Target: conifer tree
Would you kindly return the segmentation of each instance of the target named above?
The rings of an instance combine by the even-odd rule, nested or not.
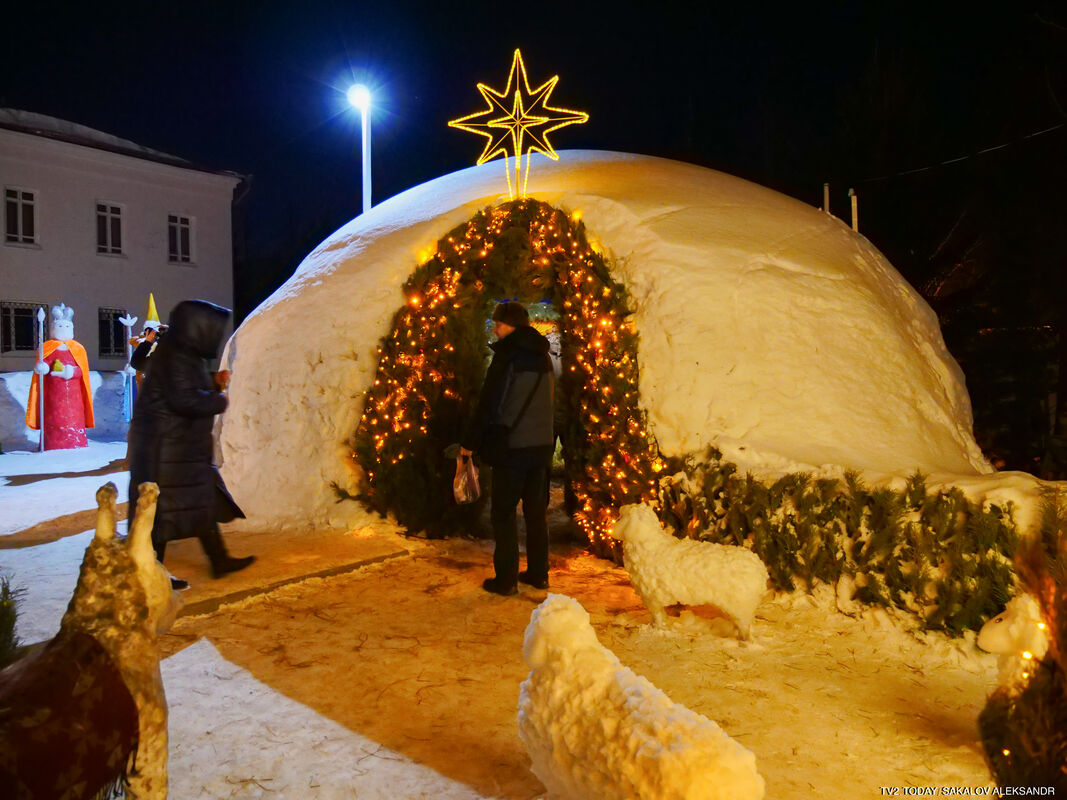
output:
[[[0,670],[16,659],[20,643],[16,632],[17,612],[17,606],[24,593],[22,589],[12,589],[8,576],[1,576],[0,581]]]

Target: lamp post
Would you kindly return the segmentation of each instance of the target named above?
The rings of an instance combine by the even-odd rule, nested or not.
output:
[[[361,112],[362,166],[362,189],[363,213],[368,212],[371,206],[370,128],[369,117],[371,102],[371,95],[369,89],[361,83],[353,86],[348,90],[347,97],[350,103]]]
[[[39,400],[39,411],[38,418],[40,433],[39,452],[44,452],[44,437],[45,433],[44,418],[45,411],[44,396],[45,381],[44,380],[44,374],[38,373],[35,377],[39,384],[38,398]],[[46,315],[45,309],[42,305],[37,312],[39,351],[39,361],[44,364],[44,322]]]

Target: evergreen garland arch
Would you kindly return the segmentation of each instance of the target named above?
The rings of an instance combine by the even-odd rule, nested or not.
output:
[[[637,502],[656,504],[657,476],[665,467],[639,402],[638,337],[626,288],[613,278],[604,257],[587,240],[584,223],[545,203],[525,198],[485,209],[438,240],[435,253],[415,270],[403,287],[406,304],[395,314],[391,333],[380,342],[377,374],[364,399],[364,411],[351,445],[363,472],[360,498],[380,513],[392,513],[407,529],[443,536],[474,525],[482,505],[457,506],[450,497],[455,463],[444,451],[459,439],[472,415],[489,356],[485,325],[496,301],[551,302],[560,315],[563,373],[556,391],[562,393],[567,424],[561,433],[569,478],[579,502],[574,520],[601,553],[613,550],[609,533],[621,505]]]

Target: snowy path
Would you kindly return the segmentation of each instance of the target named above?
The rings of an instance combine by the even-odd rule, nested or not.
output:
[[[341,800],[356,797],[367,800],[481,800],[482,795],[366,738],[270,688],[245,670],[226,661],[205,638],[161,662],[170,715],[170,796],[187,800],[281,797]],[[64,515],[95,509],[95,492],[104,482],[115,481],[124,500],[129,473],[114,470],[114,460],[125,458],[126,444],[91,442],[88,448],[40,453],[18,452],[0,454],[0,536],[8,536]],[[91,529],[44,544],[0,550],[0,572],[25,592],[19,606],[17,633],[24,644],[51,638],[57,631],[76,584],[83,555],[94,533]],[[57,477],[73,473],[98,473],[72,477]]]
[[[113,481],[119,489],[119,502],[125,502],[128,489],[129,473],[123,470],[77,477],[78,473],[99,473],[114,462],[126,458],[126,442],[90,442],[89,447],[72,450],[58,450],[35,453],[20,451],[0,454],[0,474],[4,479],[0,484],[0,536],[9,535],[54,518],[96,508],[95,492],[104,482]],[[66,475],[72,476],[38,479],[45,475]]]
[[[491,544],[460,539],[407,544],[395,558],[336,577],[303,580],[202,616],[182,617],[161,643],[167,656],[162,666],[171,714],[171,796],[185,800],[283,797],[475,800],[484,797],[530,800],[542,794],[515,731],[518,684],[526,675],[520,644],[530,613],[545,593],[526,588],[516,597],[502,598],[480,591],[491,560]],[[694,632],[698,621],[684,616],[670,632],[652,628],[624,570],[576,549],[553,546],[553,590],[574,596],[588,609],[601,642],[676,700],[714,720],[754,753],[773,800],[798,800],[818,795],[876,797],[880,786],[989,786],[974,721],[995,681],[995,658],[975,651],[972,641],[913,636],[882,612],[853,619],[834,612],[829,595],[780,595],[761,604],[749,643]],[[90,530],[46,544],[0,551],[0,569],[28,591],[19,615],[19,633],[25,642],[53,635],[69,600]],[[0,520],[25,512],[26,500],[86,482],[85,496],[64,510],[93,508],[92,492],[115,475],[49,479],[0,488]],[[111,464],[122,445],[92,445],[74,464],[33,461],[28,453],[0,455],[0,476],[90,471]],[[298,564],[328,544],[292,530],[280,535],[298,546],[264,559],[263,569],[286,558]],[[366,530],[350,552],[391,554],[399,537]]]
[[[93,530],[47,544],[11,550],[0,550],[0,574],[9,577],[13,587],[25,593],[20,603],[17,624],[17,633],[22,643],[32,643],[51,638],[59,629],[61,620],[77,583],[79,568],[86,549],[93,536]]]
[[[711,718],[755,754],[771,800],[806,800],[814,794],[850,798],[878,797],[880,786],[991,786],[974,721],[995,681],[995,658],[976,651],[971,640],[951,640],[939,635],[917,638],[883,612],[852,619],[833,611],[831,593],[779,595],[760,606],[749,643],[697,632],[702,620],[684,616],[672,630],[654,629],[622,569],[580,551],[557,548],[553,552],[552,590],[577,598],[589,612],[601,642],[675,700]],[[509,599],[488,595],[478,585],[489,569],[488,543],[454,540],[428,543],[424,551],[344,575],[295,584],[199,618],[182,618],[163,642],[173,650],[207,637],[225,658],[282,693],[342,725],[487,796],[528,800],[542,794],[516,732],[517,687],[527,674],[521,655],[523,633],[530,614],[546,593],[526,588]]]
[[[220,798],[313,798],[317,800],[398,800],[481,800],[482,795],[375,743],[276,691],[222,657],[210,642],[202,640],[162,662],[162,671],[169,703],[170,769],[170,796],[187,800],[216,800]]]

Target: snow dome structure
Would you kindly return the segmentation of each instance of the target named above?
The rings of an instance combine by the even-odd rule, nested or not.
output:
[[[679,455],[715,446],[743,468],[773,472],[826,468],[901,475],[919,471],[974,477],[992,471],[973,439],[970,404],[960,369],[946,350],[934,312],[870,243],[836,218],[814,207],[738,178],[694,165],[638,155],[593,151],[562,151],[558,162],[539,163],[531,175],[527,194],[581,220],[629,295],[639,340],[640,402],[662,454]],[[338,503],[338,489],[356,494],[360,476],[349,442],[361,419],[364,395],[375,379],[379,343],[405,299],[401,287],[432,254],[439,238],[483,209],[507,201],[499,164],[491,163],[441,177],[396,196],[356,218],[319,244],[289,280],[240,325],[223,355],[223,364],[233,370],[230,408],[221,420],[220,443],[226,482],[248,515],[261,524],[345,525],[362,513],[355,502]]]

